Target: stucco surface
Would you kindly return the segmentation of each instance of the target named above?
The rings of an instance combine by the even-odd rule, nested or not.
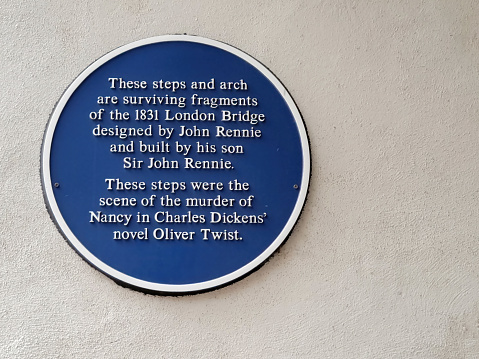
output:
[[[0,85],[0,199],[0,357],[5,358],[465,358],[479,357],[479,115],[478,91],[479,87],[479,7],[477,1],[332,1],[105,1],[4,1],[0,6]],[[312,178],[308,199],[302,215],[289,240],[265,266],[242,281],[211,293],[180,297],[149,296],[119,286],[87,264],[68,246],[51,220],[44,205],[39,172],[41,141],[50,113],[64,90],[85,67],[113,48],[147,37],[175,33],[198,35],[226,42],[245,51],[271,69],[290,91],[305,119],[312,150]]]

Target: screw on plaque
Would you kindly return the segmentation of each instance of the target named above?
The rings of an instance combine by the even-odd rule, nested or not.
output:
[[[299,187],[296,183],[293,187],[294,189],[298,189]]]
[[[54,183],[54,187],[57,188],[61,185],[58,183]]]

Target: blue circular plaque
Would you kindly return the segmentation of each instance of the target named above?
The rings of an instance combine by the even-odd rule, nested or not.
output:
[[[68,87],[55,108],[45,132],[42,155],[42,179],[46,202],[53,219],[71,246],[90,264],[120,284],[150,293],[179,294],[200,292],[217,288],[238,280],[259,267],[287,238],[299,216],[307,194],[310,172],[310,152],[305,128],[299,112],[288,92],[274,75],[256,60],[234,47],[205,38],[183,35],[170,35],[146,39],[123,46],[107,54],[92,64]]]

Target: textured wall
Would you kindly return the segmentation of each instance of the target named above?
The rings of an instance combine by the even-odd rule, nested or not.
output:
[[[479,349],[479,140],[478,95],[479,83],[479,9],[476,1],[336,1],[129,1],[49,1],[39,2],[4,1],[0,6],[0,85],[0,200],[0,358],[356,358],[478,358]],[[146,295],[122,288],[86,264],[66,243],[49,217],[43,201],[39,172],[41,139],[50,114],[63,91],[86,66],[113,48],[145,37],[183,32],[223,41],[244,50],[270,68],[285,84],[302,112],[311,140],[313,172],[309,197],[301,219],[285,246],[261,269],[240,282],[212,293],[175,298]]]

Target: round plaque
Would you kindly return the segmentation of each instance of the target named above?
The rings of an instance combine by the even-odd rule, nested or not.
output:
[[[310,172],[310,152],[305,128],[299,112],[292,99],[278,79],[260,63],[240,50],[220,42],[195,36],[170,35],[141,40],[116,49],[94,62],[69,86],[55,107],[45,133],[42,152],[42,179],[46,202],[53,219],[71,246],[90,264],[120,284],[149,293],[184,294],[211,290],[238,280],[259,267],[287,238],[299,216],[307,194]]]

